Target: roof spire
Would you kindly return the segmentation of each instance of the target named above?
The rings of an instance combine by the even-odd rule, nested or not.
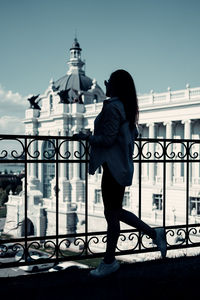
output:
[[[81,59],[81,54],[82,48],[81,50],[80,45],[76,36],[75,35],[74,41],[71,48],[70,49],[70,60],[68,61],[69,69],[68,74],[73,72],[76,71],[84,73],[84,70],[83,72],[82,68],[85,64]]]

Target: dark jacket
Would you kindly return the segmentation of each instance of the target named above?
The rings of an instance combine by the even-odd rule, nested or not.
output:
[[[90,136],[89,141],[91,145],[90,159],[89,168],[89,173],[93,175],[98,167],[102,165],[105,161],[106,162],[111,173],[118,183],[123,186],[128,186],[132,184],[133,172],[133,161],[132,157],[134,149],[134,141],[138,134],[136,126],[131,130],[130,130],[128,121],[126,121],[126,116],[123,103],[116,97],[108,100],[104,100],[102,110],[96,118],[94,122],[94,135]]]

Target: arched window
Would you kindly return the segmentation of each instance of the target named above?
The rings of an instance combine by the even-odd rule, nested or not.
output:
[[[27,219],[27,235],[29,236],[33,236],[34,234],[34,226],[31,220],[29,219]],[[21,236],[24,237],[25,235],[25,220],[23,220],[21,226]]]

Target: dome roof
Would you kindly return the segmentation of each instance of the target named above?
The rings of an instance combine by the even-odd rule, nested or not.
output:
[[[54,85],[55,86],[57,90],[61,91],[62,90],[67,90],[72,89],[79,91],[87,91],[91,88],[92,84],[92,79],[86,76],[82,73],[72,73],[68,75],[66,75],[64,76],[55,82]]]
[[[58,92],[62,103],[71,103],[79,101],[82,101],[82,95],[84,95],[84,103],[87,103],[87,97],[92,99],[98,93],[99,98],[103,98],[104,94],[100,87],[90,78],[85,75],[85,71],[81,68],[85,65],[85,62],[81,60],[81,49],[79,44],[77,38],[75,38],[71,49],[70,50],[70,59],[67,63],[69,66],[69,70],[66,75],[57,80],[53,85],[53,89]],[[96,93],[94,96],[92,93]],[[91,95],[91,97],[87,94]],[[85,93],[88,92],[89,90],[89,93]]]
[[[75,49],[83,50],[80,48],[80,45],[77,39],[78,38],[75,38],[71,48],[70,49],[70,50]]]

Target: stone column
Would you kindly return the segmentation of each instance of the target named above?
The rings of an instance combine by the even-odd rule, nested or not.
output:
[[[80,152],[80,142],[78,141],[74,141],[73,144],[73,150],[72,155],[73,153],[73,158],[75,161],[73,164],[72,163],[73,171],[73,176],[71,182],[70,180],[71,186],[71,199],[72,205],[78,203],[80,198],[84,199],[85,194],[84,191],[84,184],[85,184],[83,180],[81,180],[80,175],[80,164],[81,163],[77,162],[80,158],[81,153]]]
[[[138,184],[141,179],[140,177],[139,179],[139,162],[135,162],[139,160],[140,155],[139,154],[139,150],[141,149],[137,148],[140,146],[136,146],[139,145],[139,142],[135,142],[138,144],[136,145],[135,145],[134,150],[134,158],[135,156],[137,157],[133,160],[134,166],[133,183],[134,184]],[[144,128],[145,124],[144,124],[142,125],[140,125],[138,129],[139,131],[139,133],[138,138],[142,137],[143,126]]]
[[[65,157],[68,155],[66,153],[68,149],[67,148],[67,141],[63,140],[62,141],[61,139],[60,144],[62,144],[60,148],[60,153],[64,158],[60,157],[61,160],[65,160]],[[65,178],[66,180],[67,176],[67,172],[66,163],[60,163],[60,178]],[[61,134],[61,136],[65,136],[65,131],[62,131]]]
[[[34,211],[35,207],[39,204],[43,196],[40,190],[40,180],[38,179],[37,172],[37,162],[35,162],[29,164],[30,171],[30,175],[27,179],[28,184],[27,187],[27,198],[28,212],[27,210],[28,215],[32,217],[33,219]],[[28,146],[29,146],[28,150],[31,156],[28,155],[28,158],[32,160],[36,160],[37,158],[38,152],[37,154],[38,148],[38,140],[33,139],[35,138],[30,138],[28,142]],[[34,128],[32,133],[35,137],[37,134],[37,130],[38,129]]]
[[[73,177],[73,163],[69,163],[68,169],[68,173],[69,179],[70,181]],[[70,140],[68,146],[69,150],[68,148],[69,151],[71,156],[70,155],[70,159],[73,159],[73,142],[71,141]],[[70,129],[72,128],[71,124],[68,124],[68,136],[72,136],[73,134],[72,130]],[[70,105],[72,105],[71,103]]]
[[[172,162],[170,162],[166,164],[166,176],[167,184],[170,185],[172,184]],[[166,122],[165,121],[164,126],[166,126],[166,139],[172,139],[172,123],[173,125],[172,121],[168,121],[170,122]],[[172,148],[172,144],[167,147],[167,153],[170,158],[171,156]],[[169,143],[171,142],[167,142],[167,146]],[[167,156],[166,159],[168,160]]]
[[[73,157],[76,161],[77,158],[77,160],[80,158],[78,158],[80,155],[80,142],[76,141],[74,141],[73,144]],[[73,163],[73,180],[79,180],[80,178],[80,167],[79,163],[75,163],[77,162]]]
[[[189,118],[188,120],[184,120],[183,119],[182,124],[184,124],[184,139],[190,139],[191,137],[191,121]]]
[[[67,202],[67,206],[68,204],[70,207],[71,197],[71,189],[70,184],[67,178],[67,161],[65,162],[59,163],[59,198],[61,202]],[[63,155],[59,157],[60,160],[67,160],[64,158],[68,155],[66,153],[68,149],[67,145],[67,141],[63,140],[60,140],[60,144],[62,144],[60,147],[60,154]],[[65,136],[66,135],[64,130],[61,131],[61,136]],[[63,156],[63,159],[62,157]]]
[[[184,124],[184,139],[191,139],[191,120],[189,119],[185,120],[184,121],[183,119],[182,124]],[[187,166],[186,162],[185,164],[184,162],[184,182],[186,182]],[[191,179],[191,169],[192,171],[191,167],[192,167],[190,163],[189,168],[189,175]]]
[[[153,163],[149,163],[149,182],[154,184],[155,182],[155,164]],[[149,127],[149,138],[155,138],[155,123],[150,123],[146,125],[148,126],[146,127]],[[149,159],[154,159],[155,145],[155,143],[149,143],[149,150],[148,150],[151,154],[151,158]]]
[[[141,178],[139,178],[139,163],[134,161],[138,161],[139,160],[138,149],[138,148],[135,144],[134,152],[134,156],[137,155],[137,156],[136,160],[135,158],[133,162],[134,166],[133,182],[135,184],[138,184],[139,180],[141,180]]]
[[[30,176],[28,179],[28,189],[31,190],[35,190],[39,188],[38,183],[39,185],[39,181],[37,177],[37,163],[30,163],[29,166],[30,174],[29,172]],[[33,139],[29,139],[28,143],[29,147],[29,152],[31,156],[29,156],[30,159],[35,160],[37,155],[36,156],[36,152],[38,149],[38,141],[37,141]],[[37,130],[35,129],[32,134],[35,135],[37,134]]]
[[[40,190],[43,191],[43,167],[44,163],[39,163],[38,166],[38,179],[40,182]],[[39,158],[42,158],[43,156],[43,149],[44,141],[40,140],[38,142],[38,150],[40,154]]]
[[[30,166],[30,179],[36,179],[37,175],[36,174],[36,167],[37,169],[36,163],[31,163]],[[35,155],[36,157],[35,153],[37,150],[37,141],[33,140],[31,142],[31,149],[30,154],[34,157],[31,159],[34,159]]]

